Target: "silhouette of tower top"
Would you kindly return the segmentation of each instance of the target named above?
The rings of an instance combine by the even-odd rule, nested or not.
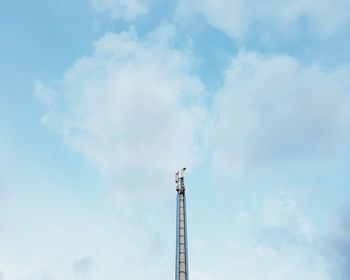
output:
[[[175,280],[188,280],[188,255],[187,236],[186,213],[186,199],[185,195],[184,174],[187,168],[183,168],[175,173],[175,179],[177,195],[177,200],[176,223],[176,261],[175,276]]]

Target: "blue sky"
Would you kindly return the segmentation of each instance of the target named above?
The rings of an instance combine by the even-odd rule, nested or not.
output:
[[[175,193],[173,173],[184,165],[188,168],[187,178],[190,266],[190,279],[285,280],[293,279],[338,280],[348,279],[350,263],[350,192],[348,167],[350,162],[350,4],[348,0],[294,1],[185,0],[171,1],[149,0],[113,0],[67,1],[39,0],[26,3],[5,0],[0,3],[0,169],[0,280],[109,279],[173,279],[175,258]]]

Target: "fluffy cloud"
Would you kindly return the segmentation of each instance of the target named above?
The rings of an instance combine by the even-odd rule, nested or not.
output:
[[[214,264],[218,271],[223,271],[218,273],[213,271],[209,272],[214,277],[220,277],[220,279],[232,279],[233,274],[237,280],[253,280],[257,279],[266,280],[276,280],[281,279],[292,280],[294,279],[331,280],[324,266],[325,262],[319,257],[316,252],[301,246],[289,246],[282,248],[277,248],[259,245],[255,246],[232,246],[232,243],[227,253],[224,258],[224,265]],[[224,266],[231,268],[224,270]]]
[[[107,175],[119,175],[118,181],[120,185],[147,186],[155,188],[161,184],[163,174],[167,179],[180,166],[194,164],[198,150],[196,142],[196,134],[202,118],[202,111],[200,101],[203,88],[199,79],[191,73],[192,57],[187,53],[172,47],[174,32],[172,26],[163,26],[142,40],[132,31],[117,34],[109,33],[96,42],[93,55],[81,59],[67,72],[62,80],[49,86],[37,83],[36,92],[47,108],[43,122],[56,130],[63,136],[64,140],[95,163]]]
[[[209,138],[214,151],[214,166],[218,170],[236,173],[254,169],[266,169],[272,167],[286,170],[289,166],[291,169],[309,167],[317,170],[319,166],[330,164],[347,157],[347,144],[350,139],[349,127],[350,123],[350,73],[349,69],[324,70],[317,66],[306,66],[301,64],[293,58],[281,55],[270,56],[262,56],[255,53],[241,51],[232,61],[231,65],[226,72],[224,85],[217,94],[215,107],[216,117]]]
[[[164,210],[147,223],[147,214],[141,213],[143,222],[126,220],[111,214],[111,209],[107,209],[106,214],[93,210],[80,212],[81,205],[75,201],[70,205],[65,204],[64,210],[62,201],[50,201],[46,205],[26,206],[17,200],[16,212],[7,211],[10,216],[7,233],[0,233],[0,243],[2,247],[0,259],[5,279],[29,279],[38,280],[61,279],[73,280],[82,279],[112,279],[116,278],[145,279],[163,279],[171,277],[174,271],[174,223],[161,224],[160,230],[156,231],[147,224],[156,225],[164,214],[167,219],[173,221],[173,211]],[[286,242],[282,235],[277,243],[266,237],[265,228],[291,229],[289,225],[280,221],[287,218],[291,225],[295,225],[303,214],[296,202],[288,198],[278,200],[263,201],[259,210],[263,213],[263,219],[258,219],[259,232],[250,231],[244,233],[247,238],[243,240],[236,237],[235,233],[242,230],[238,224],[217,228],[215,227],[222,222],[213,219],[210,215],[205,216],[206,230],[194,235],[196,224],[191,222],[190,256],[191,278],[196,279],[224,279],[251,280],[260,279],[264,280],[295,279],[329,280],[324,259],[316,247],[312,246],[307,236],[300,235],[302,242]],[[282,213],[269,213],[272,208]],[[297,228],[292,232],[298,232],[303,229]],[[256,223],[251,218],[247,223]],[[216,212],[214,207],[210,212]],[[210,258],[205,257],[210,254]]]
[[[222,30],[232,36],[242,38],[247,36],[247,31],[260,30],[260,33],[271,32],[277,28],[282,32],[289,32],[291,28],[303,23],[308,25],[321,36],[328,36],[336,31],[340,28],[349,23],[350,15],[350,3],[346,0],[335,0],[337,1],[325,0],[317,1],[313,0],[309,1],[301,0],[293,1],[289,0],[279,1],[272,0],[268,1],[248,0],[250,1],[238,0],[219,0],[189,1],[183,0],[180,3],[177,13],[181,18],[188,15],[194,11],[204,16],[208,23]]]
[[[191,71],[193,58],[189,52],[173,47],[174,29],[170,26],[164,26],[141,39],[132,31],[117,34],[109,33],[95,43],[95,53],[76,62],[60,81],[47,85],[37,82],[36,91],[46,108],[43,123],[56,130],[67,143],[97,165],[104,174],[117,178],[118,187],[129,192],[140,190],[147,193],[147,197],[169,183],[173,171],[180,165],[195,165],[199,155],[212,159],[214,168],[227,174],[272,169],[277,174],[280,168],[313,167],[346,157],[350,120],[350,71],[346,69],[325,70],[316,65],[303,65],[293,58],[284,55],[266,56],[244,51],[235,56],[226,72],[223,87],[216,92],[211,105],[211,123],[205,127],[202,122],[208,117],[201,102],[201,95],[204,90],[200,80]],[[326,268],[327,262],[317,246],[317,231],[294,199],[264,199],[259,213],[242,214],[236,222],[254,223],[253,230],[241,232],[244,240],[221,236],[220,229],[214,230],[208,226],[208,236],[197,234],[198,245],[191,246],[191,265],[194,279],[231,279],[233,274],[236,279],[304,279],[327,280],[332,279]],[[128,276],[135,279],[158,274],[160,279],[166,277],[172,269],[173,248],[169,238],[164,238],[151,231],[153,227],[163,227],[171,218],[171,213],[162,214],[147,200],[148,206],[141,209],[136,207],[137,215],[148,221],[132,220],[107,221],[100,218],[80,224],[81,216],[70,223],[79,225],[72,229],[66,226],[56,233],[58,225],[52,225],[53,231],[44,235],[50,242],[53,235],[56,239],[65,236],[71,257],[68,263],[65,255],[56,257],[63,268],[51,274],[66,279],[89,272],[90,279]],[[210,221],[210,215],[206,216],[206,224],[217,225],[217,217],[228,219],[212,213],[216,219]],[[80,257],[89,255],[94,261],[92,270],[88,260]],[[238,229],[230,224],[225,226],[225,232]],[[153,259],[166,260],[160,265]],[[209,212],[215,212],[215,201]],[[48,255],[47,251],[42,251],[41,257]],[[35,240],[26,244],[39,244]],[[140,200],[146,197],[137,193]],[[108,252],[99,248],[111,248]],[[107,223],[114,226],[104,228]],[[202,259],[210,253],[211,257]]]
[[[346,206],[341,216],[340,221],[338,225],[334,227],[335,229],[333,230],[330,244],[331,246],[331,251],[327,252],[331,257],[333,261],[332,262],[331,270],[335,280],[343,280],[348,279],[350,271],[350,206]]]
[[[306,217],[306,215],[296,201],[288,197],[280,197],[272,199],[260,201],[261,207],[257,210],[260,214],[256,213],[244,220],[244,224],[250,224],[248,233],[243,228],[242,220],[225,228],[225,232],[211,230],[212,239],[208,240],[204,237],[205,233],[198,233],[196,242],[192,242],[191,253],[192,253],[191,264],[194,279],[201,279],[202,275],[206,279],[228,279],[247,280],[262,279],[260,280],[299,279],[328,280],[332,279],[327,269],[328,261],[317,244],[320,240],[317,233],[308,229],[314,226]],[[203,260],[206,252],[210,252],[211,258]],[[207,224],[214,225],[219,223],[208,219]],[[304,229],[307,223],[308,230]],[[243,234],[239,237],[238,233]]]
[[[119,18],[125,19],[129,21],[135,19],[136,17],[147,13],[147,5],[146,1],[142,0],[91,0],[92,7],[98,12],[106,12],[106,11],[110,13],[113,19],[121,19]]]
[[[173,223],[167,223],[160,225],[161,219],[151,219],[148,212],[139,213],[140,218],[136,220],[123,216],[105,203],[93,206],[94,202],[89,201],[88,208],[76,200],[70,204],[65,197],[62,201],[56,197],[38,199],[34,202],[28,202],[27,198],[17,195],[6,209],[6,231],[0,231],[0,244],[1,248],[0,256],[1,270],[5,280],[18,280],[22,279],[39,280],[65,279],[69,280],[86,279],[134,279],[152,279],[144,275],[158,275],[160,280],[173,273],[173,262],[174,242]],[[169,210],[163,210],[162,215],[172,222],[174,206]],[[162,231],[155,231],[156,226],[161,227]]]
[[[304,213],[302,213],[295,200],[288,198],[280,199],[275,198],[263,201],[263,206],[261,210],[261,219],[265,224],[266,227],[272,229],[277,229],[280,235],[282,234],[293,235],[296,239],[303,240],[310,242],[316,238],[316,230],[310,221],[306,218]]]
[[[31,267],[23,262],[25,256],[15,260],[16,267],[22,267],[22,275],[32,275],[34,271],[43,271],[46,266],[54,279],[76,279],[88,271],[86,279],[110,279],[110,277],[139,279],[149,275],[157,275],[161,279],[173,273],[173,211],[175,207],[175,201],[166,199],[154,203],[153,196],[163,194],[170,195],[175,193],[170,181],[175,170],[183,165],[190,166],[196,164],[198,153],[198,132],[204,115],[201,103],[201,95],[204,89],[199,79],[192,72],[193,57],[190,53],[174,47],[175,30],[167,24],[140,39],[133,30],[117,34],[109,33],[95,43],[95,50],[92,55],[80,59],[65,74],[61,80],[48,85],[37,82],[36,92],[46,109],[42,121],[46,125],[60,134],[65,142],[93,162],[110,181],[117,186],[117,202],[113,199],[113,206],[107,213],[115,213],[116,217],[106,219],[104,215],[97,211],[98,218],[86,220],[82,217],[74,217],[73,210],[63,219],[43,218],[43,220],[56,221],[49,226],[47,222],[39,222],[34,214],[34,224],[45,225],[45,229],[37,229],[33,232],[34,226],[21,224],[19,229],[15,228],[12,232],[29,234],[29,236],[13,234],[18,239],[25,240],[28,252],[36,252],[31,258]],[[43,246],[39,246],[43,250],[35,250],[34,247],[48,239],[58,241],[49,243],[50,253]],[[81,256],[90,256],[93,260],[93,268],[86,272],[85,261]],[[20,275],[11,269],[11,261],[7,261],[6,273],[15,279]],[[20,255],[21,248],[14,248],[12,255]],[[21,218],[16,219],[33,222],[33,219]],[[6,237],[10,244],[12,238]],[[62,257],[62,250],[66,251]]]
[[[79,259],[75,262],[73,267],[75,274],[79,277],[86,278],[91,272],[92,271],[94,262],[92,258],[90,257],[85,257]]]

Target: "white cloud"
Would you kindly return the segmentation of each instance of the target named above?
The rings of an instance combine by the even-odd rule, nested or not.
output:
[[[141,0],[91,0],[91,4],[94,9],[98,12],[103,12],[108,11],[113,19],[118,19],[122,18],[129,21],[134,19],[138,16],[146,14],[148,9],[147,5],[147,1]]]
[[[84,258],[80,258],[74,262],[73,270],[78,277],[81,277],[85,279],[91,272],[93,268],[94,264],[94,262],[92,258],[90,257],[82,257]]]
[[[117,34],[109,33],[96,42],[93,55],[81,59],[65,74],[64,78],[55,85],[46,86],[40,83],[36,84],[36,92],[47,107],[43,122],[49,126],[53,127],[63,136],[65,141],[92,161],[107,175],[118,176],[118,186],[131,186],[145,189],[152,188],[155,192],[162,184],[162,178],[169,178],[175,170],[183,165],[195,165],[198,149],[194,139],[202,118],[202,111],[200,101],[203,88],[199,79],[191,73],[192,56],[171,46],[175,30],[166,24],[142,40],[132,31]]]
[[[305,216],[298,205],[295,200],[288,198],[276,198],[263,201],[263,205],[261,211],[261,218],[266,227],[273,229],[281,230],[307,242],[312,242],[318,237],[316,229],[313,225]]]
[[[240,220],[229,222],[222,222],[228,217],[224,215],[206,216],[205,222],[207,226],[191,235],[191,277],[209,279],[227,279],[248,280],[310,279],[315,280],[319,279],[328,280],[333,279],[328,270],[329,262],[332,262],[319,245],[322,241],[322,231],[317,231],[305,211],[301,207],[296,200],[286,195],[267,197],[259,192],[250,204],[259,205],[255,211],[250,205],[249,219],[245,219],[248,215],[243,213],[244,223]],[[212,214],[217,211],[216,207],[207,211]],[[225,207],[225,212],[230,213],[230,207]],[[231,201],[232,205],[238,201]],[[206,257],[209,253],[210,259]]]
[[[13,227],[11,236],[4,236],[10,245],[14,243],[12,236],[26,244],[24,250],[21,246],[3,251],[11,254],[5,265],[5,273],[16,279],[23,275],[29,277],[36,271],[47,271],[55,279],[74,279],[88,271],[86,279],[100,279],[123,278],[138,279],[156,275],[161,279],[173,274],[174,238],[172,221],[175,199],[152,200],[154,195],[176,195],[171,180],[177,168],[196,164],[198,154],[197,133],[204,115],[201,104],[201,95],[204,89],[199,79],[191,71],[193,59],[190,53],[173,47],[175,32],[171,26],[165,25],[143,38],[139,38],[133,30],[117,34],[109,33],[96,42],[94,53],[77,61],[61,80],[49,85],[36,83],[36,92],[46,109],[42,122],[59,133],[65,142],[93,162],[118,188],[117,202],[113,199],[113,208],[107,210],[105,205],[96,208],[100,209],[86,220],[74,211],[58,210],[59,217],[38,217],[30,210],[31,218],[23,217],[16,218],[27,222]],[[93,260],[93,267],[87,271],[76,261],[87,255]],[[27,256],[20,251],[32,252],[30,264],[25,262]],[[105,218],[104,212],[116,213],[116,217]],[[14,268],[21,267],[21,275]]]
[[[303,21],[307,23],[316,33],[322,36],[328,36],[349,23],[350,19],[350,2],[346,0],[323,0],[319,1],[313,0],[301,0],[293,1],[289,0],[279,1],[273,0],[267,1],[251,0],[247,1],[241,0],[203,0],[205,1],[182,0],[179,5],[177,12],[177,16],[181,18],[187,17],[194,11],[204,16],[208,23],[222,30],[233,37],[243,38],[247,36],[247,32],[257,28],[262,32],[269,32],[279,29],[280,32],[288,34],[291,28],[295,27]]]
[[[330,270],[335,280],[343,280],[348,279],[350,271],[350,208],[348,202],[343,209],[342,213],[340,215],[337,219],[336,223],[332,225],[332,230],[331,230],[329,246],[328,250],[326,253],[332,261],[331,260]]]
[[[119,211],[115,211],[106,201],[96,204],[96,201],[89,201],[87,206],[78,199],[71,201],[66,197],[59,199],[54,195],[44,195],[33,192],[40,197],[28,199],[29,195],[16,195],[6,209],[6,229],[0,232],[0,269],[5,280],[16,280],[25,279],[34,280],[65,279],[69,280],[86,279],[141,279],[152,279],[144,275],[158,275],[160,280],[173,273],[173,260],[174,244],[173,223],[163,223],[161,218],[151,220],[149,210],[138,213],[138,219],[123,216]],[[169,212],[165,206],[160,214],[170,221],[175,207],[173,203]],[[156,226],[161,227],[161,231],[155,231]]]
[[[217,170],[228,173],[238,173],[260,169],[266,171],[271,167],[275,168],[274,173],[280,173],[276,170],[298,169],[302,170],[307,167],[309,171],[316,170],[322,165],[326,166],[341,159],[346,156],[348,142],[350,138],[349,126],[350,122],[350,73],[349,69],[324,70],[316,65],[312,66],[301,65],[296,59],[287,56],[277,55],[268,57],[249,52],[241,51],[232,61],[231,65],[226,72],[224,86],[218,91],[214,110],[217,115],[212,128],[208,132],[214,155],[214,165]]]
[[[195,253],[192,246],[191,254],[195,254],[195,259],[191,257],[191,264],[192,270],[197,279],[204,274],[205,279],[219,279],[228,280],[233,278],[239,280],[278,280],[282,279],[291,280],[297,279],[328,280],[332,279],[329,274],[326,266],[328,262],[317,248],[303,244],[298,244],[288,243],[283,246],[273,246],[269,244],[261,244],[258,235],[251,239],[249,244],[241,244],[241,241],[234,238],[230,240],[224,240],[219,238],[220,242],[215,241],[215,245],[218,249],[209,246],[206,241],[202,248],[197,248]],[[204,256],[210,254],[210,260],[204,260]]]
[[[56,225],[48,220],[42,221],[51,228],[39,227],[35,224],[38,220],[33,219],[30,224],[35,225],[34,229],[30,229],[25,225],[20,228],[26,231],[22,233],[17,230],[10,230],[17,238],[16,240],[2,233],[2,238],[6,238],[6,242],[2,242],[2,251],[0,255],[5,279],[67,279],[71,280],[82,279],[95,279],[99,278],[112,279],[115,275],[123,278],[132,277],[142,277],[144,272],[157,272],[164,277],[172,272],[172,256],[173,248],[167,247],[167,252],[152,250],[153,233],[147,233],[145,229],[138,226],[134,228],[126,223],[111,220],[109,224],[101,223],[94,220],[90,220],[90,225],[86,222],[80,223],[76,219],[73,225],[68,221],[59,221]],[[77,260],[81,254],[92,253],[94,257],[93,267],[88,263]],[[155,257],[158,261],[150,261],[150,256]],[[169,244],[173,243],[166,240]]]
[[[172,269],[172,242],[151,232],[152,227],[161,227],[166,223],[155,209],[160,205],[150,205],[149,195],[168,185],[171,174],[178,166],[196,164],[199,148],[196,138],[203,127],[204,108],[200,101],[203,87],[196,75],[191,72],[193,58],[190,54],[173,46],[174,29],[170,26],[164,26],[141,39],[132,31],[106,35],[96,42],[94,54],[81,59],[64,75],[62,80],[47,86],[40,83],[36,84],[36,92],[47,108],[43,122],[60,133],[66,142],[93,162],[108,176],[116,177],[118,186],[127,192],[141,190],[148,195],[136,195],[148,207],[135,206],[138,216],[149,221],[107,221],[100,218],[83,222],[79,217],[70,222],[72,229],[65,220],[62,226],[57,222],[41,236],[19,236],[29,247],[27,252],[36,251],[30,244],[48,243],[55,239],[65,243],[64,248],[70,251],[69,259],[60,253],[61,244],[54,244],[53,249],[57,254],[47,261],[53,268],[52,275],[67,279],[74,279],[74,272],[88,272],[91,279],[127,276],[135,280],[146,275],[158,275],[160,279],[166,277]],[[215,169],[229,174],[273,167],[275,173],[281,165],[294,168],[298,164],[314,166],[340,157],[350,139],[348,130],[350,117],[350,71],[346,69],[323,70],[318,66],[304,66],[291,57],[280,55],[267,57],[242,50],[233,60],[226,72],[224,85],[216,94],[212,110],[213,123],[206,129],[205,142],[213,156]],[[314,244],[315,230],[295,201],[288,199],[265,200],[260,215],[251,211],[238,213],[233,220],[247,225],[260,218],[257,233],[244,232],[247,240],[224,239],[218,228],[191,249],[191,265],[194,279],[232,279],[256,280],[301,279],[329,280],[330,276],[326,269],[327,262]],[[279,237],[286,242],[273,242],[263,234],[269,235],[275,229],[283,229],[280,234],[291,233],[303,241],[295,244],[284,235]],[[32,259],[38,269],[44,267],[40,262],[49,252],[37,250],[37,257]],[[94,266],[80,266],[81,256],[91,256]],[[28,275],[34,269],[26,267],[23,255],[17,266],[26,268]],[[35,227],[31,226],[13,232],[22,232]],[[22,248],[17,247],[13,256],[18,255]],[[153,259],[162,260],[161,265]],[[212,158],[208,153],[204,158]]]
[[[90,209],[81,210],[82,206],[75,199],[71,205],[52,198],[46,203],[26,204],[17,197],[13,208],[6,212],[9,217],[7,233],[0,233],[0,260],[5,279],[13,280],[28,279],[38,280],[59,279],[75,280],[80,279],[161,279],[172,278],[174,271],[174,227],[172,205],[170,211],[164,209],[147,222],[148,213],[137,213],[142,221],[124,220],[103,204],[103,210],[95,210],[96,204]],[[196,227],[195,223],[191,223],[190,248],[190,274],[192,279],[217,279],[230,280],[234,274],[236,280],[269,280],[292,279],[330,280],[325,264],[327,263],[316,247],[306,241],[305,243],[281,242],[283,244],[271,244],[268,239],[263,240],[259,231],[256,235],[253,231],[245,232],[248,242],[229,235],[230,231],[234,232],[241,231],[239,226],[220,227],[221,222],[206,216],[207,230],[199,232],[197,236],[193,234]],[[271,201],[275,210],[282,210],[280,215],[276,213],[281,219],[294,219],[295,206],[289,207],[293,203],[288,198],[280,203],[276,200],[266,201],[265,209]],[[271,225],[270,220],[260,219],[258,227]],[[165,224],[159,221],[165,216],[169,222]],[[289,227],[288,225],[277,222],[278,227]],[[158,224],[160,230],[154,230],[154,224]],[[255,219],[247,222],[255,223]],[[210,211],[215,212],[215,207]],[[276,221],[271,226],[275,227]]]

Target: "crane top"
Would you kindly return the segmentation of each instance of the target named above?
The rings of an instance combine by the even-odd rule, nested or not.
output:
[[[181,169],[175,173],[175,180],[176,186],[177,184],[176,190],[178,193],[183,194],[185,193],[184,176],[184,172],[186,171],[186,168],[183,168]]]

